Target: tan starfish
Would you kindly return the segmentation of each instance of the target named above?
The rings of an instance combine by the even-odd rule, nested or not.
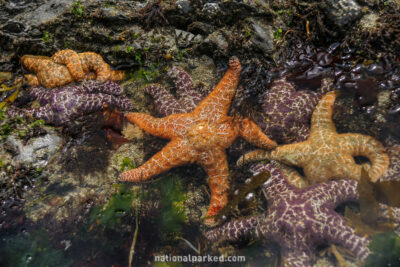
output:
[[[140,113],[127,113],[128,120],[153,135],[171,140],[163,149],[138,168],[122,173],[121,180],[135,182],[139,182],[166,171],[176,166],[196,162],[204,168],[208,175],[208,181],[211,191],[211,201],[207,214],[206,224],[214,224],[214,216],[227,204],[229,184],[228,179],[229,170],[225,151],[238,136],[242,137],[257,146],[269,149],[276,147],[276,143],[263,134],[260,128],[253,122],[248,119],[238,119],[227,115],[231,101],[235,93],[239,78],[241,67],[238,58],[232,57],[229,62],[229,69],[222,79],[212,92],[190,113],[173,114],[163,118],[155,118],[149,115]]]
[[[258,150],[247,153],[238,160],[238,165],[248,162],[267,159],[280,161],[289,165],[302,167],[306,176],[311,183],[319,182],[330,179],[339,179],[343,178],[360,179],[362,167],[367,169],[370,178],[373,182],[377,181],[387,168],[389,163],[389,158],[385,151],[384,146],[378,141],[372,137],[365,135],[354,133],[338,134],[331,118],[333,110],[333,105],[338,92],[332,92],[328,93],[321,99],[312,115],[311,128],[311,132],[309,138],[303,142],[280,146],[272,151]],[[354,156],[362,156],[366,157],[371,161],[372,165],[368,164],[359,165],[355,163]]]
[[[109,65],[105,62],[102,57],[98,54],[91,52],[78,53],[72,50],[65,49],[57,52],[51,57],[28,55],[24,55],[20,60],[22,65],[28,70],[35,74],[27,74],[24,76],[28,79],[28,84],[32,86],[37,86],[41,85],[47,88],[52,88],[62,86],[75,81],[81,82],[84,79],[95,79],[102,83],[107,80],[116,81],[122,80],[125,76],[124,71],[111,70]]]

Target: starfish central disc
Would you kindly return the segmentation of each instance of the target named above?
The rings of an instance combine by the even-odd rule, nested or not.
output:
[[[214,224],[214,216],[227,204],[229,187],[228,176],[229,172],[225,149],[229,147],[236,138],[240,136],[257,146],[267,149],[275,148],[277,144],[265,136],[255,123],[246,118],[242,119],[235,119],[227,115],[231,101],[235,93],[239,79],[241,68],[238,58],[232,57],[229,62],[229,69],[222,79],[210,94],[197,105],[192,112],[172,114],[163,118],[155,118],[149,115],[140,113],[127,113],[127,119],[140,127],[150,134],[171,140],[167,145],[139,168],[122,173],[121,180],[135,182],[140,182],[177,166],[196,162],[204,168],[208,175],[208,181],[211,191],[211,198],[210,205],[207,215],[206,224],[210,225]],[[152,86],[151,91],[156,89],[156,86]]]

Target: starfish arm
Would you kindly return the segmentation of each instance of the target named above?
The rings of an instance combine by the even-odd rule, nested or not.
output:
[[[277,165],[281,171],[288,182],[293,186],[297,188],[304,188],[308,186],[308,182],[294,169],[293,168],[283,164],[276,162]]]
[[[341,142],[338,143],[343,145],[343,150],[352,155],[350,156],[365,156],[371,161],[372,165],[369,169],[368,172],[371,181],[376,182],[381,176],[389,166],[389,157],[384,146],[377,140],[370,136],[358,134],[342,134],[340,136]]]
[[[208,175],[208,182],[211,192],[211,196],[210,205],[206,215],[205,223],[209,225],[213,225],[215,221],[213,216],[217,215],[220,210],[225,207],[228,201],[228,193],[229,185],[228,174],[229,176],[228,163],[226,158],[226,154],[224,150],[214,150],[205,152],[199,157],[198,162],[204,169]]]
[[[359,197],[358,191],[357,186],[358,188],[358,182],[353,179],[342,179],[340,180],[334,180],[314,185],[314,188],[309,190],[308,193],[310,195],[310,199],[314,199],[315,203],[323,201],[325,207],[329,206],[330,209],[335,209],[339,205],[345,202],[350,201],[357,201]]]
[[[298,129],[297,127],[297,132],[295,133],[293,133],[294,139],[295,139],[294,142],[302,142],[306,141],[309,136],[310,132],[309,126],[305,125],[300,125]]]
[[[156,109],[159,114],[163,116],[167,116],[173,114],[182,113],[186,113],[187,111],[174,97],[171,93],[166,90],[162,85],[158,84],[151,84],[145,88],[145,92],[149,94],[154,98],[155,104]]]
[[[133,106],[129,98],[125,97],[114,97],[116,96],[100,93],[95,94],[90,94],[81,96],[80,102],[81,104],[78,110],[82,115],[88,113],[96,112],[104,109],[104,103],[112,107],[115,107],[121,110],[132,110]],[[68,107],[65,108],[68,109]]]
[[[321,82],[321,86],[318,90],[317,95],[318,93],[318,98],[317,103],[319,99],[322,95],[328,94],[327,93],[335,90],[335,85],[332,79],[330,78],[323,78]]]
[[[80,82],[85,78],[85,74],[83,70],[80,58],[77,52],[67,49],[59,51],[52,56],[51,59],[55,62],[59,64],[65,65],[67,67],[69,71],[76,81]]]
[[[259,222],[259,217],[250,217],[226,223],[222,226],[207,232],[205,235],[208,240],[213,242],[218,241],[237,241],[248,238],[253,236]]]
[[[314,226],[319,229],[312,229],[312,231],[321,236],[322,235],[323,240],[327,240],[328,242],[340,245],[348,249],[352,252],[359,258],[362,260],[366,259],[370,252],[367,246],[369,242],[368,238],[358,236],[352,228],[348,226],[343,218],[337,214],[333,214],[327,218],[325,215],[325,220],[323,221],[322,226]],[[320,229],[318,228],[323,227]]]
[[[51,58],[43,56],[24,55],[24,56],[21,57],[20,61],[24,68],[26,68],[28,71],[36,73],[40,71],[42,66],[43,62],[50,61],[51,61]]]
[[[283,174],[280,169],[281,164],[273,160],[271,163],[261,165],[258,171],[268,171],[270,174],[270,178],[264,183],[262,187],[264,195],[267,200],[273,200],[277,197],[284,193],[288,192],[294,189],[294,187],[288,181]]]
[[[175,140],[168,143],[162,150],[157,153],[152,157],[145,163],[139,167],[135,169],[128,171],[124,172],[120,175],[120,179],[123,181],[137,182],[144,181],[151,177],[159,174],[169,170],[173,167],[193,162],[193,153],[190,149],[189,146],[185,140]]]
[[[105,63],[103,59],[100,55],[93,52],[86,52],[82,53],[78,53],[81,60],[83,69],[85,73],[92,71],[96,72],[96,80],[101,81],[99,82],[104,82],[110,78],[111,72],[110,66],[106,63]]]
[[[24,75],[27,81],[28,85],[33,86],[39,86],[40,84],[40,83],[37,76],[33,74],[26,74]]]
[[[283,265],[281,266],[288,267],[297,267],[312,266],[313,256],[314,252],[309,249],[303,249],[305,250],[297,249],[291,249],[283,248],[281,249]]]
[[[260,162],[255,164],[251,165],[250,170],[253,174],[253,176],[266,171],[270,172],[272,167],[268,166],[272,164],[274,165],[279,168],[279,169],[283,174],[286,179],[289,183],[291,185],[298,188],[304,188],[308,186],[308,185],[307,181],[303,179],[299,173],[294,169],[288,166],[275,161],[274,161],[269,164],[265,164]]]
[[[271,151],[263,150],[255,150],[251,152],[245,154],[238,159],[237,164],[239,166],[249,162],[265,160],[276,160],[284,163],[288,165],[293,165],[302,167],[307,160],[307,156],[309,148],[306,142],[299,142],[301,143],[296,143],[284,145],[278,147]]]
[[[332,120],[333,107],[337,94],[334,90],[324,95],[317,105],[313,113],[311,123],[311,131],[310,135],[311,137],[322,134],[321,131],[327,131],[336,133],[336,128]]]
[[[167,74],[173,81],[177,89],[176,94],[180,101],[187,110],[187,112],[192,112],[197,106],[203,98],[199,92],[194,89],[193,82],[190,76],[182,69],[174,66],[175,67],[171,67]]]
[[[122,95],[123,91],[122,87],[118,84],[112,81],[107,81],[103,83],[100,83],[96,81],[90,80],[88,81],[87,81],[83,84],[82,89],[89,93],[103,93],[117,96]]]
[[[186,114],[173,114],[169,116],[162,118],[155,118],[147,114],[139,113],[132,112],[125,115],[128,121],[135,124],[142,129],[147,133],[155,136],[167,139],[171,139],[177,137],[182,137],[186,133],[193,123],[194,119],[190,116]]]
[[[124,79],[125,79],[126,75],[125,71],[121,70],[112,70],[110,71],[110,75],[109,79],[112,81],[117,82],[115,81],[120,81]]]
[[[239,135],[249,142],[254,145],[266,149],[272,149],[276,147],[277,145],[274,141],[270,140],[254,122],[247,118],[246,118],[241,121],[240,130]]]
[[[54,119],[53,112],[51,112],[51,108],[50,105],[46,105],[38,108],[34,108],[20,109],[13,106],[8,106],[7,111],[8,115],[12,117],[20,117],[24,118],[28,116],[31,116],[37,119],[41,119],[45,121],[47,123],[53,123]]]
[[[200,114],[200,117],[209,118],[211,113],[216,117],[209,119],[219,119],[221,115],[226,115],[229,109],[231,101],[235,93],[236,89],[239,79],[241,67],[238,57],[231,57],[229,61],[229,66],[228,70],[224,76],[212,92],[198,105],[194,111],[195,114]]]

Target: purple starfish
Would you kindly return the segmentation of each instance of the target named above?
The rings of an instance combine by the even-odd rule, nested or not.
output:
[[[94,81],[89,81],[83,84],[71,86],[67,86],[56,89],[48,89],[41,87],[32,88],[29,92],[30,96],[38,100],[41,106],[37,108],[22,109],[11,106],[7,109],[8,114],[13,117],[20,116],[18,117],[32,116],[38,119],[43,119],[46,123],[53,124],[58,126],[63,125],[67,125],[77,118],[87,114],[103,110],[105,104],[111,107],[115,107],[121,110],[129,110],[133,107],[131,102],[127,97],[122,96],[123,90],[117,83],[110,81],[101,84]]]
[[[192,112],[194,110],[204,97],[194,88],[192,79],[184,70],[178,67],[171,67],[167,74],[173,80],[176,90],[177,99],[169,92],[165,88],[159,84],[152,84],[145,88],[145,92],[149,93],[153,97],[155,101],[156,110],[163,116],[167,116],[172,114]]]
[[[347,225],[345,219],[333,210],[342,202],[358,200],[357,181],[347,179],[327,182],[300,189],[289,184],[284,174],[279,168],[279,163],[272,162],[261,167],[258,171],[269,171],[271,175],[270,179],[263,185],[263,191],[269,202],[268,213],[231,222],[206,233],[206,237],[211,241],[221,240],[234,241],[244,237],[254,236],[258,238],[262,236],[281,245],[281,255],[285,258],[283,266],[310,266],[313,259],[314,251],[317,245],[324,243],[331,243],[340,245],[350,250],[361,260],[365,260],[369,254],[368,239],[357,235],[351,227]]]
[[[314,109],[322,95],[332,90],[333,84],[330,79],[322,79],[321,86],[317,92],[306,90],[296,91],[292,84],[287,81],[284,77],[273,82],[270,90],[265,94],[262,109],[262,114],[257,114],[252,118],[263,131],[268,136],[279,143],[289,143],[305,141],[309,135],[311,117]]]

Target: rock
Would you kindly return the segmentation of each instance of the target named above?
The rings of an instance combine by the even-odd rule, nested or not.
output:
[[[215,31],[215,27],[207,23],[198,21],[195,21],[188,26],[188,31],[193,33],[196,34],[196,33],[199,34],[206,35],[210,34]]]
[[[176,3],[177,7],[185,14],[190,13],[188,12],[192,11],[192,9],[191,5],[190,0],[177,0]]]
[[[176,41],[179,48],[185,48],[191,46],[191,45],[200,43],[203,41],[203,37],[199,34],[195,35],[189,32],[183,31],[184,30],[175,29],[175,31]]]
[[[362,12],[361,8],[355,1],[351,0],[324,0],[328,7],[327,13],[331,20],[335,24],[339,27],[343,27],[348,26],[357,19],[361,16]]]
[[[204,51],[209,53],[214,52],[214,50],[218,50],[219,51],[223,54],[227,53],[229,48],[229,44],[222,30],[218,30],[209,35],[204,41],[202,45],[203,49],[209,51]]]
[[[274,29],[270,26],[259,20],[253,19],[251,19],[251,24],[253,31],[252,30],[252,35],[250,39],[250,41],[253,45],[264,53],[270,53],[273,51],[274,47]]]
[[[71,9],[74,2],[69,0],[50,0],[41,5],[33,11],[22,13],[14,17],[14,20],[20,22],[25,25],[28,29],[32,28],[37,27],[44,24],[51,23],[61,18],[64,13],[70,12]]]
[[[207,20],[211,20],[215,18],[221,11],[220,7],[218,3],[207,3],[203,5],[202,11],[204,15]]]
[[[51,157],[59,150],[62,143],[62,138],[53,132],[45,135],[29,139],[25,145],[22,140],[15,135],[10,135],[6,140],[6,145],[12,152],[16,154],[12,161],[12,165],[20,167],[24,166],[25,167],[41,168],[45,166]]]

